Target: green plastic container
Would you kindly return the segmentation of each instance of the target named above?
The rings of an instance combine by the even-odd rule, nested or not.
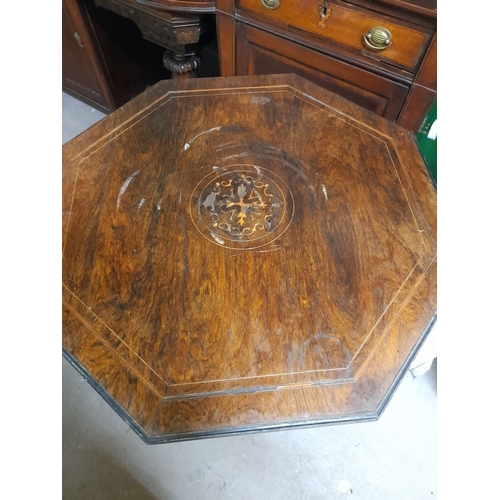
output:
[[[435,99],[416,136],[416,138],[423,156],[427,164],[429,172],[435,183],[437,184],[437,99]]]

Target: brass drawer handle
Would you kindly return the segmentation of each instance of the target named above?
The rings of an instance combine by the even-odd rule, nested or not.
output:
[[[381,27],[373,27],[368,33],[364,35],[363,39],[366,45],[370,48],[376,50],[384,50],[392,44],[392,36],[389,30],[385,28]]]
[[[274,10],[278,8],[280,4],[280,1],[278,0],[261,0],[262,3],[267,9]]]

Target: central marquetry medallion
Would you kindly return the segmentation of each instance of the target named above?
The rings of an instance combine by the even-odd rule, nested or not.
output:
[[[198,183],[191,197],[191,217],[198,230],[213,243],[235,249],[250,250],[267,244],[281,236],[291,222],[294,207],[292,194],[284,180],[269,170],[257,166],[245,165],[232,165],[234,166],[216,169]]]

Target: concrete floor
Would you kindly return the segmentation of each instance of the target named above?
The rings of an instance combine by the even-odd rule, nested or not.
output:
[[[408,372],[381,418],[375,422],[273,432],[160,445],[146,445],[73,368],[64,358],[62,368],[63,422],[63,499],[71,500],[130,499],[153,500],[245,499],[274,500],[331,500],[348,498],[364,500],[420,500],[437,498],[436,408],[437,388],[436,382],[437,362],[433,362],[430,370],[416,378]],[[102,118],[103,114],[63,93],[63,144]],[[344,494],[344,481],[351,485]]]

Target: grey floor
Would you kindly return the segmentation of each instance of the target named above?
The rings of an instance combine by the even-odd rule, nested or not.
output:
[[[96,499],[191,500],[229,499],[290,500],[298,499],[323,500],[348,498],[366,500],[419,500],[437,498],[436,408],[437,388],[436,382],[437,362],[433,362],[430,370],[417,377],[408,372],[381,418],[376,422],[274,432],[150,446],[145,444],[72,367],[64,358],[62,364],[63,425],[62,430],[63,498],[67,500]],[[103,114],[63,93],[63,144],[102,118]]]

